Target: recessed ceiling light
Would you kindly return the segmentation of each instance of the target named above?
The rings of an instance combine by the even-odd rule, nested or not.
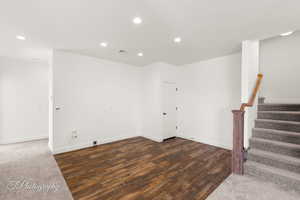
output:
[[[140,17],[136,17],[133,19],[133,23],[136,24],[141,24],[142,23],[142,19]]]
[[[105,42],[103,42],[99,44],[103,47],[107,47],[108,44]]]
[[[288,36],[294,33],[294,31],[290,31],[285,33],[280,34],[280,36]]]
[[[25,36],[19,35],[18,35],[15,37],[19,40],[26,40]]]
[[[143,53],[141,52],[140,51],[137,55],[141,57],[143,56]]]
[[[175,37],[174,40],[175,43],[180,43],[181,42],[181,38],[179,37]]]

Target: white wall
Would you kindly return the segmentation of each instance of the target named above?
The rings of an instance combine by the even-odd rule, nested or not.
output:
[[[180,69],[178,82],[179,88],[179,99],[178,103],[179,109],[179,128],[178,135],[182,137],[213,145],[230,149],[232,148],[232,109],[238,109],[240,105],[241,89],[241,54],[235,54],[227,56],[213,59],[201,62],[183,66]]]
[[[163,63],[156,63],[141,68],[60,51],[54,51],[52,68],[53,72],[54,127],[53,132],[53,149],[56,153],[92,146],[92,141],[96,140],[100,143],[104,143],[137,136],[144,136],[158,142],[163,140],[162,123],[162,85],[165,81],[174,83],[179,87],[178,100],[178,120],[179,130],[176,134],[181,137],[225,148],[232,149],[232,110],[240,107],[241,83],[241,54],[236,54],[201,62],[179,67]],[[72,130],[77,130],[78,139],[72,139]],[[55,110],[56,106],[61,110]]]
[[[51,51],[49,60],[49,64],[48,83],[48,103],[49,101],[48,110],[48,128],[49,138],[48,145],[51,151],[53,152],[54,136],[54,111],[53,92],[53,51]]]
[[[300,85],[300,58],[299,54],[300,50],[300,32],[297,32],[292,35],[287,37],[277,37],[262,41],[260,47],[260,72],[264,74],[264,77],[262,85],[261,96],[266,97],[266,102],[293,103],[300,103],[300,91],[298,86]]]
[[[53,89],[54,107],[59,107],[61,110],[54,110],[54,134],[53,149],[55,153],[67,151],[93,145],[92,141],[96,140],[100,143],[104,143],[140,135],[141,114],[140,101],[142,71],[140,67],[135,67],[119,63],[111,62],[90,57],[59,51],[54,51],[53,56]],[[75,129],[78,134],[78,139],[72,139],[72,133]]]
[[[10,58],[0,57],[0,143],[4,144],[44,138],[48,138],[48,72],[49,68],[47,63],[41,63]]]
[[[25,61],[6,59],[0,59],[1,102],[1,118],[0,122],[1,134],[1,142],[14,142],[18,140],[47,137],[48,129],[48,119],[50,123],[49,129],[51,133],[50,148],[56,153],[92,146],[92,141],[97,140],[99,144],[137,136],[144,136],[156,141],[162,141],[163,137],[162,128],[162,85],[165,81],[174,83],[179,87],[178,98],[178,136],[230,149],[232,141],[232,117],[231,110],[240,107],[240,54],[232,55],[179,67],[163,63],[156,63],[142,68],[55,50],[50,70],[46,65]],[[78,139],[72,139],[72,131],[77,131]],[[53,112],[53,116],[48,117],[48,107]],[[53,94],[53,105],[48,103]]]
[[[256,83],[258,73],[259,73],[259,40],[246,40],[248,41],[243,41],[242,46],[242,54],[241,77],[241,103],[248,103],[251,96]],[[249,148],[249,140],[252,136],[252,130],[254,127],[254,123],[257,116],[257,101],[258,97],[257,95],[254,103],[252,107],[248,107],[245,109],[244,126],[244,144],[245,148]]]
[[[232,148],[232,109],[238,109],[240,105],[241,91],[241,53],[227,56],[197,63],[178,67],[164,63],[156,63],[143,67],[143,92],[142,94],[143,126],[142,130],[143,136],[156,141],[162,141],[163,137],[162,122],[163,124],[162,111],[162,84],[165,82],[175,83],[179,89],[177,97],[177,104],[179,108],[178,115],[178,125],[179,129],[175,135],[181,137],[213,145],[230,149]]]
[[[163,139],[163,126],[162,103],[162,84],[165,82],[177,84],[177,75],[178,67],[165,63],[159,62],[161,63],[154,63],[150,65],[146,66],[142,68],[142,94],[141,92],[142,100],[142,132],[143,136],[158,142],[161,142]]]
[[[142,74],[143,78],[142,85],[142,92],[141,94],[142,102],[141,108],[142,106],[142,134],[143,136],[158,142],[162,142],[162,126],[161,105],[160,82],[161,75],[159,65],[155,64],[151,64],[142,68]]]

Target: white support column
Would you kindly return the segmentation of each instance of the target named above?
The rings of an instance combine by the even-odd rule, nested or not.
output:
[[[257,77],[258,72],[259,74],[259,41],[257,40],[252,40],[254,41],[246,40],[248,41],[243,41],[242,46],[242,54],[241,83],[241,91],[241,103],[247,103],[250,96],[251,96]],[[257,115],[257,100],[256,100],[253,107],[251,108],[246,108],[245,120],[244,129],[244,144],[245,148],[248,148],[249,144],[249,140],[252,135],[252,129],[254,126],[254,120],[256,119]]]

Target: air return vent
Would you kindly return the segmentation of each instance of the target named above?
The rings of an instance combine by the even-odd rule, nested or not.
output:
[[[120,55],[121,54],[124,54],[128,52],[125,50],[121,50],[123,49],[119,50]]]

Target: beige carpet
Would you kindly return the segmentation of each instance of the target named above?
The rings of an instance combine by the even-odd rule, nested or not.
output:
[[[264,182],[248,176],[244,176],[230,175],[206,200],[300,200],[300,194],[294,191],[281,188],[279,186],[269,182]]]
[[[41,140],[37,141],[7,145],[0,145],[0,199],[3,200],[73,200],[72,196],[56,163],[48,148],[47,140]]]

